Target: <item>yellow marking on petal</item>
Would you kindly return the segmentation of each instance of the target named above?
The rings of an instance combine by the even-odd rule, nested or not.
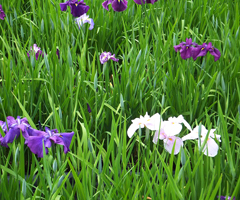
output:
[[[206,48],[203,48],[200,50],[204,50]]]
[[[173,121],[172,124],[175,124]]]
[[[171,138],[168,139],[171,141],[173,141],[173,139]]]
[[[118,0],[119,4],[121,0]]]
[[[188,47],[185,48],[188,49]]]
[[[150,119],[146,120],[149,121],[150,121]]]
[[[60,135],[58,136],[62,138],[62,135]]]

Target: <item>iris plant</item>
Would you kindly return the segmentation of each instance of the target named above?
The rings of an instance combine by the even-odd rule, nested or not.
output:
[[[219,50],[212,46],[212,44],[210,41],[208,44],[204,43],[202,45],[198,45],[198,44],[194,42],[193,43],[191,38],[187,38],[186,41],[187,42],[183,42],[178,45],[174,46],[175,51],[177,52],[179,51],[181,56],[184,60],[191,57],[195,60],[197,59],[197,57],[205,56],[207,53],[208,52],[212,55],[214,56],[214,61],[216,61],[220,58],[221,54]]]
[[[218,196],[216,197],[221,199],[219,200],[230,200],[231,198],[231,196],[219,196],[221,197]],[[235,197],[233,197],[233,200],[235,200]]]
[[[116,58],[115,59],[115,54],[112,55],[110,52],[103,52],[100,56],[100,60],[101,64],[103,64],[109,60],[110,59],[117,62],[120,60]]]
[[[84,0],[82,0],[78,2],[78,0],[69,0],[64,3],[60,3],[60,7],[61,11],[65,11],[67,10],[67,6],[69,6],[71,10],[71,15],[72,13],[73,17],[79,17],[84,14],[89,10],[89,6],[86,5],[86,3],[84,3]]]
[[[1,139],[1,145],[7,147],[8,147],[7,143],[11,143],[13,142],[15,138],[19,137],[21,131],[23,136],[25,136],[27,131],[27,129],[31,126],[28,124],[28,120],[26,118],[22,118],[22,120],[18,115],[17,119],[15,119],[11,116],[8,116],[7,119],[7,125],[6,122],[5,122],[1,125],[4,132],[5,132],[5,136],[2,138]],[[10,130],[7,130],[7,126],[8,126],[8,129]]]
[[[200,137],[200,139],[198,143],[199,148],[203,143],[206,137],[207,137],[207,141],[202,151],[203,151],[204,155],[206,155],[210,157],[214,157],[217,155],[219,147],[217,143],[216,143],[214,139],[219,140],[217,141],[221,142],[220,136],[221,138],[221,136],[214,133],[216,129],[211,129],[208,136],[208,130],[204,127],[206,126],[201,125],[200,127],[198,126],[195,127],[192,131],[192,132],[182,138],[183,141],[188,140],[195,139],[199,139],[199,135]]]
[[[89,18],[89,16],[85,14],[84,14],[79,17],[75,19],[75,21],[77,24],[80,30],[82,25],[83,27],[83,24],[88,23],[90,24],[89,30],[92,30],[94,28],[94,24],[93,19]]]
[[[1,18],[3,21],[6,16],[2,8],[2,5],[0,3],[0,20]]]
[[[27,53],[28,57],[30,57],[30,53],[33,52],[35,55],[37,61],[39,56],[40,55],[44,56],[44,55],[40,48],[35,44],[34,43],[32,47],[30,47],[30,51],[28,52]]]
[[[50,148],[52,146],[52,142],[57,143],[55,144],[63,145],[64,147],[64,152],[65,154],[70,151],[69,147],[71,143],[71,142],[74,132],[66,133],[58,133],[58,131],[59,130],[55,129],[50,130],[49,128],[45,127],[45,131],[41,131],[33,129],[28,129],[28,133],[29,135],[26,141],[27,146],[29,147],[31,151],[39,157],[43,157],[43,143],[44,141],[44,145],[46,154],[48,154],[48,149],[46,148]]]
[[[192,55],[192,51],[194,47],[192,46],[198,46],[198,44],[191,41],[193,40],[190,38],[188,39],[187,37],[186,42],[182,42],[178,45],[174,46],[174,48],[176,52],[180,51],[180,56],[181,54],[182,59],[184,59],[184,60],[191,57]]]
[[[159,0],[135,0],[133,1],[137,4],[141,4],[140,5],[142,4],[149,3],[153,4]]]
[[[103,8],[105,8],[108,12],[109,10],[108,5],[111,4],[112,4],[112,7],[114,11],[119,12],[123,11],[127,9],[127,5],[128,1],[126,0],[107,0],[102,3]]]
[[[198,46],[197,47],[192,49],[192,56],[195,61],[198,58],[196,57],[204,56],[209,52],[210,54],[214,56],[214,61],[216,61],[220,58],[221,54],[219,50],[214,47],[213,47],[211,42],[207,43],[209,44],[203,43],[202,45]]]

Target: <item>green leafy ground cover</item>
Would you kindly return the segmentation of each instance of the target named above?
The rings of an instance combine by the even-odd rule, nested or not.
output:
[[[0,120],[5,120],[5,116],[26,116],[31,126],[38,127],[38,120],[45,126],[57,129],[61,132],[75,131],[70,148],[71,152],[65,155],[62,147],[58,146],[42,158],[38,158],[26,147],[22,136],[6,148],[0,146],[0,199],[168,199],[218,199],[216,195],[231,196],[240,199],[239,136],[240,122],[239,118],[240,110],[239,103],[240,99],[239,6],[238,1],[228,0],[204,0],[186,1],[160,0],[154,4],[140,6],[129,0],[127,11],[116,13],[110,7],[110,13],[103,9],[101,1],[84,0],[90,8],[87,14],[94,20],[95,26],[93,30],[88,30],[88,24],[79,30],[69,11],[62,13],[59,6],[60,0],[31,1],[23,0],[2,1],[1,3],[7,17],[0,21],[0,111]],[[178,155],[172,155],[164,150],[162,143],[156,145],[152,144],[152,131],[148,140],[145,136],[145,129],[130,139],[127,136],[127,130],[133,119],[147,112],[151,115],[159,112],[164,119],[173,116],[183,115],[192,128],[201,123],[209,129],[216,128],[221,137],[220,149],[217,156],[213,158],[202,155],[194,141],[186,141],[183,148]],[[191,38],[198,43],[210,42],[221,51],[221,57],[216,63],[210,54],[203,58],[183,60],[173,47],[187,38]],[[34,42],[48,55],[36,61],[34,57],[28,59],[27,53]],[[118,63],[111,61],[104,65],[99,62],[99,55],[104,51],[110,51],[120,59]],[[57,47],[60,51],[60,61],[56,55]],[[88,112],[87,103],[91,106],[92,112]],[[187,128],[182,133],[187,134]]]

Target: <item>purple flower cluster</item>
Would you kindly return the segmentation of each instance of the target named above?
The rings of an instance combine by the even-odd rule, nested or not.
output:
[[[64,3],[60,3],[60,7],[61,11],[65,11],[67,10],[67,6],[69,6],[71,10],[71,14],[75,17],[75,21],[79,28],[80,30],[82,25],[83,27],[83,24],[88,23],[90,24],[89,30],[92,30],[94,28],[94,24],[93,19],[89,18],[89,16],[85,14],[88,12],[89,8],[90,7],[85,4],[87,3],[84,3],[84,0],[82,0],[78,2],[78,0],[69,0]]]
[[[127,5],[128,1],[126,0],[107,0],[102,3],[103,8],[105,8],[108,12],[109,10],[108,5],[111,4],[112,4],[112,6],[113,10],[117,12],[121,12],[127,9]],[[154,4],[157,1],[159,0],[135,0],[133,1],[137,4],[141,4],[139,5],[143,4],[148,3]]]
[[[219,200],[230,200],[231,198],[231,196],[219,196],[221,197],[218,196],[216,197],[221,199]],[[235,197],[233,197],[233,200],[235,200]]]
[[[127,9],[127,2],[128,4],[127,0],[107,0],[102,3],[103,8],[107,10],[108,12],[109,10],[108,5],[111,4],[112,4],[112,6],[113,10],[117,12],[121,12]]]
[[[37,61],[39,57],[40,54],[43,58],[44,57],[44,53],[42,52],[40,47],[37,46],[37,44],[33,44],[33,45],[34,46],[30,47],[30,51],[27,52],[28,59],[29,57],[30,59],[30,55],[32,52],[35,56]],[[56,54],[58,58],[59,60],[60,58],[60,52],[58,48],[56,50]]]
[[[115,58],[115,54],[112,55],[110,52],[103,52],[100,56],[100,60],[101,64],[103,64],[109,60],[111,59],[112,60],[116,62],[120,61],[118,60],[120,59]]]
[[[142,4],[149,3],[153,4],[159,0],[135,0],[133,1],[137,4],[141,4],[140,5]]]
[[[29,124],[27,119],[26,118],[22,118],[22,119],[18,116],[16,120],[12,116],[8,116],[7,118],[7,122],[1,121],[0,119],[0,125],[5,135],[4,138],[0,133],[0,144],[5,147],[8,147],[8,143],[12,143],[22,132],[22,135],[25,139],[25,144],[29,147],[31,151],[39,157],[43,157],[43,143],[44,141],[44,145],[46,154],[48,154],[48,149],[46,149],[52,147],[52,141],[56,144],[63,145],[64,147],[64,152],[65,154],[70,151],[69,147],[71,143],[71,142],[74,132],[66,133],[58,133],[57,129],[50,130],[49,128],[45,127],[45,131],[40,131],[32,128]]]
[[[42,52],[40,47],[37,46],[37,44],[33,44],[33,45],[34,46],[30,47],[30,51],[28,52],[27,53],[28,57],[30,57],[30,54],[33,53],[35,54],[36,60],[38,60],[40,54],[42,57],[44,56],[43,52]]]
[[[86,5],[86,3],[84,3],[84,0],[82,0],[78,2],[78,0],[69,0],[64,3],[60,3],[60,7],[61,11],[65,11],[67,10],[67,6],[69,6],[71,10],[71,15],[72,13],[73,17],[79,17],[84,14],[89,10],[89,6]]]
[[[0,3],[0,20],[1,18],[3,21],[6,16],[2,8],[2,5]]]
[[[186,41],[187,42],[182,42],[178,45],[174,46],[175,51],[177,52],[179,51],[181,56],[184,60],[191,57],[195,60],[199,57],[205,56],[208,52],[212,55],[214,56],[214,61],[216,61],[220,58],[221,54],[219,50],[213,46],[212,47],[212,43],[210,41],[208,44],[204,43],[202,45],[198,45],[198,44],[194,42],[193,43],[191,38],[187,38]]]

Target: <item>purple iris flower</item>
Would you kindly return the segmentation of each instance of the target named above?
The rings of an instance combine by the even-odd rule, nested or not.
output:
[[[4,19],[6,16],[3,10],[2,9],[2,5],[0,3],[0,19],[4,20]]]
[[[86,5],[86,3],[84,3],[84,0],[82,0],[78,2],[78,0],[69,0],[64,3],[60,3],[60,7],[61,11],[65,11],[67,10],[67,6],[69,6],[71,10],[71,15],[72,13],[73,17],[79,17],[84,14],[89,10],[89,6]]]
[[[40,48],[35,44],[34,43],[32,47],[30,47],[30,51],[28,52],[27,53],[28,57],[30,57],[30,53],[33,52],[35,53],[36,60],[38,60],[39,55],[45,56],[44,55]]]
[[[101,64],[104,64],[106,62],[110,59],[117,62],[120,60],[115,58],[115,54],[112,55],[110,52],[103,52],[100,56],[100,60]]]
[[[207,53],[208,52],[212,55],[214,56],[214,61],[216,61],[220,58],[221,54],[219,50],[214,47],[213,47],[211,42],[207,43],[209,44],[203,43],[202,45],[198,46],[192,50],[192,56],[195,61],[197,58],[198,57],[205,56]]]
[[[107,0],[103,2],[102,5],[108,12],[109,10],[108,5],[111,4],[112,4],[112,6],[113,10],[117,12],[121,12],[127,9],[127,2],[128,4],[127,0]]]
[[[159,0],[134,0],[135,3],[141,5],[146,3],[150,3],[153,4]]]
[[[180,54],[182,58],[182,59],[186,60],[185,59],[192,57],[192,50],[195,48],[192,46],[198,46],[198,44],[194,42],[193,43],[191,38],[187,39],[189,38],[186,38],[186,42],[183,42],[178,45],[174,46],[174,48],[176,52],[180,51]]]
[[[226,197],[227,196],[220,196],[220,200],[230,200],[232,198],[230,196]],[[235,200],[235,197],[233,197],[233,200]],[[219,198],[219,196],[216,197]]]
[[[29,136],[26,141],[27,146],[29,147],[31,151],[39,157],[43,157],[43,147],[42,143],[44,140],[45,151],[47,155],[48,153],[48,149],[46,148],[50,148],[52,144],[52,141],[57,144],[65,146],[64,147],[64,152],[65,154],[70,151],[69,147],[71,143],[71,142],[74,132],[66,133],[58,133],[58,131],[59,130],[55,129],[50,130],[49,128],[45,127],[45,131],[41,131],[33,129],[28,129],[28,132]]]
[[[11,143],[13,142],[15,138],[19,137],[20,133],[21,130],[23,137],[27,137],[26,136],[27,129],[31,126],[28,124],[28,120],[26,118],[22,118],[22,120],[18,115],[16,121],[12,116],[8,116],[7,119],[8,126],[9,130],[7,130],[7,127],[5,122],[2,126],[3,131],[6,133],[4,137],[1,140],[1,145],[7,147],[8,147],[7,143]]]
[[[88,23],[90,24],[89,30],[92,30],[94,27],[94,23],[92,18],[89,18],[89,16],[85,14],[83,14],[83,15],[77,18],[75,18],[75,22],[76,22],[80,30],[82,25],[83,27],[83,24]]]
[[[87,109],[90,114],[92,111],[89,104],[87,102]]]

